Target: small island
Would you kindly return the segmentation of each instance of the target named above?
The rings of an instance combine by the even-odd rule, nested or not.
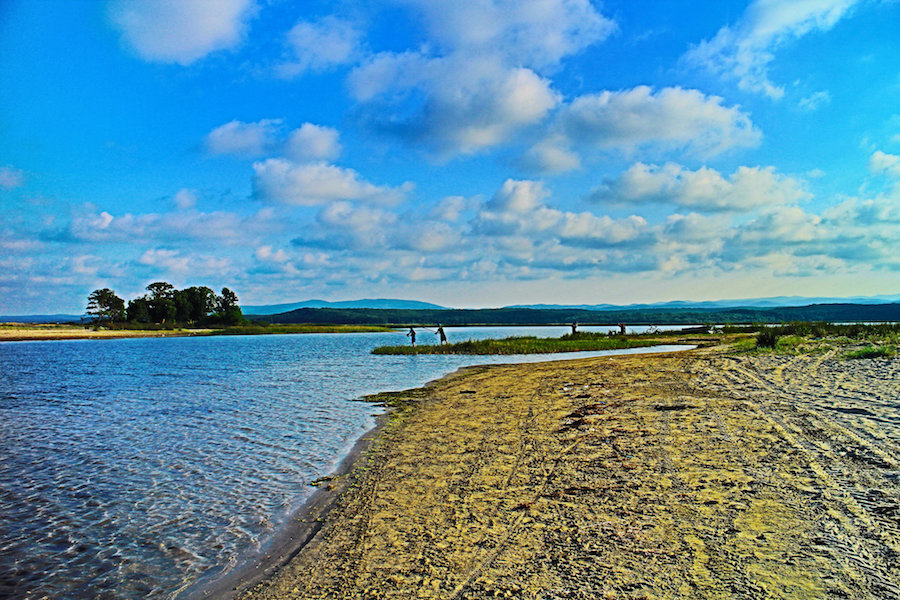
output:
[[[498,355],[537,354],[569,352],[615,350],[651,346],[662,342],[659,335],[642,336],[608,335],[604,333],[588,332],[578,332],[574,334],[566,334],[559,338],[541,338],[533,336],[518,336],[499,339],[469,340],[455,343],[439,345],[401,346],[384,346],[373,349],[372,353],[379,355],[453,354],[464,355]]]

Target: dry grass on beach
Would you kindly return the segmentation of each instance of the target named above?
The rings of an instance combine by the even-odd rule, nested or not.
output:
[[[669,355],[612,357],[552,363],[474,368],[410,395],[418,405],[397,417],[345,481],[350,486],[311,543],[270,580],[246,593],[245,599],[302,598],[748,598],[898,598],[900,588],[900,359],[844,360],[838,349],[814,355],[734,354],[716,348]]]

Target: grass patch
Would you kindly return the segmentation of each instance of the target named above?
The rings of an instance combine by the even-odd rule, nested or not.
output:
[[[891,346],[868,346],[870,347],[863,348],[848,352],[844,354],[844,358],[849,359],[861,359],[884,358],[892,358],[896,353],[896,348]]]
[[[398,346],[384,346],[373,349],[372,353],[382,355],[448,354],[487,355],[538,354],[549,353],[610,350],[652,346],[658,344],[659,340],[650,338],[638,339],[625,336],[610,336],[600,333],[576,333],[557,338],[541,338],[530,336],[511,337],[500,339],[470,340],[446,345]]]

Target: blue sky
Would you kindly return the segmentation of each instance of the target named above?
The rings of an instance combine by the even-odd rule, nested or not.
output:
[[[900,5],[890,0],[780,0],[685,2],[554,0],[428,0],[301,2],[282,0],[118,0],[100,1],[4,0],[0,13],[0,314],[82,311],[91,290],[107,286],[129,300],[154,281],[233,288],[247,305],[321,298],[403,297],[457,307],[485,307],[524,303],[620,303],[794,295],[850,296],[900,293]]]

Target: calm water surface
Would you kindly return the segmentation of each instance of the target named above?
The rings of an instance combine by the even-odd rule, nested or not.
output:
[[[546,360],[554,357],[372,356],[374,346],[406,343],[404,333],[386,333],[22,342],[0,344],[0,598],[171,598],[212,569],[221,569],[247,558],[313,493],[309,482],[334,470],[358,438],[373,425],[378,408],[352,400],[368,393],[416,387],[465,365]],[[569,328],[446,328],[451,341],[517,335],[559,336]],[[420,330],[420,343],[433,343],[431,332]]]

